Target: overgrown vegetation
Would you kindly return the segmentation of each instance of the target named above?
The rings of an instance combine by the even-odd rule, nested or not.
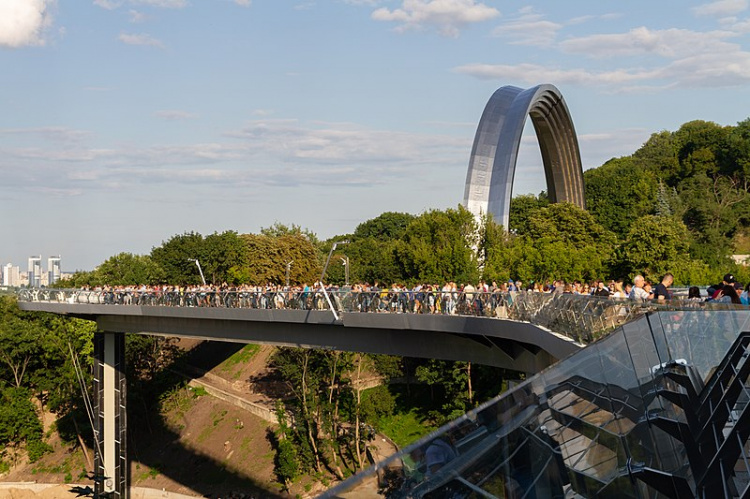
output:
[[[280,430],[275,433],[272,440],[277,448],[277,475],[291,482],[297,474],[331,474],[341,479],[367,466],[367,449],[377,430],[387,434],[399,445],[406,445],[499,393],[503,378],[518,376],[499,369],[462,362],[452,362],[369,355],[354,353],[283,348],[273,357],[273,365],[294,396],[284,409],[290,412],[295,422],[293,427],[284,426],[289,419],[284,412]],[[377,373],[386,384],[367,390],[363,390],[364,375]],[[392,377],[411,382],[391,385],[387,383]]]
[[[78,380],[71,359],[71,351],[75,353],[79,362],[84,368],[83,376],[88,376],[94,324],[84,321],[46,314],[24,312],[19,309],[13,296],[0,296],[0,461],[15,462],[21,453],[25,454],[32,463],[51,450],[44,438],[39,411],[53,411],[58,417],[57,428],[64,441],[80,446],[89,435],[84,424],[86,420]]]

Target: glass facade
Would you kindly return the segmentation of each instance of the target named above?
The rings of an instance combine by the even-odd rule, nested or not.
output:
[[[356,497],[366,491],[388,497],[562,498],[567,497],[746,497],[750,480],[750,410],[745,411],[750,395],[747,385],[750,367],[750,337],[750,310],[684,310],[655,311],[640,317],[443,428],[327,492],[325,497]]]

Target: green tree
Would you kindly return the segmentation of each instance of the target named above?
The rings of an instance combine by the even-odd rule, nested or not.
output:
[[[430,411],[431,416],[438,425],[444,424],[465,413],[472,406],[471,369],[471,364],[466,362],[454,362],[431,359],[417,367],[415,374],[418,380],[430,386],[432,395],[434,400],[436,394],[434,388],[438,388],[443,392],[439,394],[439,399],[444,401],[439,411]]]
[[[732,129],[727,138],[728,163],[735,166],[735,173],[741,176],[746,182],[750,177],[750,118],[740,122]]]
[[[563,279],[567,280],[600,278],[608,273],[610,261],[616,241],[615,236],[598,224],[591,214],[569,203],[556,203],[536,210],[528,217],[526,235],[514,237],[501,235],[495,227],[489,232],[486,228],[482,249],[485,255],[483,277],[489,281],[513,280],[532,281],[550,281],[554,279]]]
[[[151,248],[151,259],[164,270],[166,283],[174,284],[201,284],[201,279],[195,262],[197,258],[202,264],[203,248],[203,235],[193,232],[187,232],[180,235],[175,235],[158,247]]]
[[[339,255],[347,255],[350,261],[350,282],[367,282],[372,283],[377,282],[389,284],[405,280],[396,261],[396,255],[397,241],[391,240],[381,240],[374,238],[364,238],[355,240],[349,244],[337,250]],[[344,283],[344,269],[333,260],[327,274],[327,281],[337,283]]]
[[[726,263],[728,256],[733,250],[731,239],[742,226],[750,206],[750,196],[739,179],[720,175],[710,178],[703,172],[685,180],[680,184],[679,193],[681,201],[687,208],[682,219],[695,236],[695,243],[691,248],[691,254],[712,265],[718,266]]]
[[[556,203],[537,211],[530,217],[528,222],[529,228],[527,234],[531,239],[538,240],[545,238],[574,245],[590,245],[611,246],[614,242],[614,235],[603,227],[590,213],[570,203]]]
[[[312,231],[306,228],[302,228],[301,226],[293,224],[290,226],[277,222],[272,226],[261,229],[259,234],[273,238],[278,238],[284,236],[300,236],[305,238],[317,248],[321,243],[316,234]]]
[[[368,422],[377,428],[381,418],[392,415],[396,407],[396,401],[394,397],[390,392],[387,386],[381,385],[368,390],[363,397],[361,407],[361,411],[362,419]]]
[[[511,201],[510,205],[509,222],[509,226],[508,231],[521,235],[526,234],[528,230],[528,218],[539,209],[549,206],[550,202],[547,193],[543,191],[537,197],[531,194],[515,196]]]
[[[679,221],[672,218],[647,215],[637,220],[632,226],[618,251],[619,270],[624,274],[632,277],[636,274],[643,274],[645,278],[656,282],[660,281],[665,273],[670,272],[675,275],[675,282],[679,284],[690,282],[701,269],[700,265],[692,261],[688,251],[691,237],[685,225]]]
[[[95,269],[94,274],[94,281],[96,284],[121,285],[144,284],[150,285],[159,283],[164,281],[165,275],[164,271],[147,255],[136,255],[129,253],[123,252],[106,260]]]
[[[242,238],[235,231],[227,231],[220,233],[215,233],[205,237],[201,254],[201,263],[207,280],[215,284],[228,283],[237,284],[241,282],[242,270],[248,260],[247,253],[248,249]]]
[[[479,275],[476,256],[473,248],[478,244],[478,229],[473,215],[460,205],[457,209],[433,210],[420,215],[410,223],[405,234],[396,247],[396,263],[407,281],[437,283],[452,280],[459,282],[476,282]]]
[[[43,432],[42,425],[31,399],[31,393],[27,388],[9,387],[0,389],[0,450],[0,456],[4,455],[8,448],[12,449],[15,458],[21,445],[32,446],[36,443],[41,443]]]
[[[642,167],[658,177],[664,178],[670,186],[675,186],[679,179],[679,173],[678,147],[673,133],[665,130],[651,135],[648,141],[641,146],[632,156],[635,164]]]
[[[90,322],[47,314],[26,312],[19,310],[14,297],[0,297],[0,385],[17,391],[6,393],[16,408],[22,408],[23,404],[17,398],[27,396],[29,405],[33,396],[42,403],[42,411],[46,406],[58,415],[58,427],[63,438],[78,434],[78,442],[83,442],[79,431],[66,433],[66,424],[82,406],[78,380],[70,360],[71,351],[75,352],[83,367],[90,366],[91,344],[90,340],[94,325]],[[40,439],[28,451],[36,457],[47,448]],[[34,409],[34,418],[39,419]],[[31,417],[25,412],[24,418]]]
[[[251,234],[244,234],[240,236],[246,247],[246,261],[244,267],[246,274],[242,281],[256,284],[275,283],[284,283],[287,262],[293,262],[290,268],[290,281],[294,284],[307,283],[311,284],[319,279],[321,270],[317,250],[310,240],[300,235],[289,234],[276,237],[272,236]]]
[[[31,388],[32,379],[41,374],[44,366],[45,350],[49,350],[49,342],[50,336],[38,316],[19,310],[14,297],[0,297],[0,380],[16,388]]]
[[[297,453],[294,445],[292,441],[293,434],[289,425],[285,409],[281,401],[277,401],[276,408],[276,413],[278,424],[278,428],[273,433],[275,438],[277,449],[277,453],[275,461],[275,471],[277,478],[284,486],[287,491],[289,491],[291,484],[297,477],[299,473],[299,465]]]
[[[415,216],[407,213],[391,212],[386,212],[374,218],[359,224],[352,235],[352,240],[369,239],[375,239],[379,241],[401,239],[406,232],[408,226],[415,218]]]
[[[727,141],[731,128],[719,126],[715,123],[698,120],[684,123],[674,134],[675,143],[679,162],[679,180],[699,174],[704,174],[710,177],[723,172],[728,174],[726,162]]]
[[[634,220],[645,215],[654,213],[658,182],[653,172],[639,165],[633,158],[619,158],[610,160],[599,168],[591,169],[584,172],[584,177],[587,209],[600,224],[608,230],[613,232],[621,237],[626,234]]]

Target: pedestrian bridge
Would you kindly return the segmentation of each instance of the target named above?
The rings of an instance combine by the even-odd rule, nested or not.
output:
[[[363,352],[480,363],[533,374],[578,350],[599,336],[647,310],[643,304],[578,296],[518,292],[457,294],[452,298],[436,292],[434,312],[414,313],[414,298],[407,293],[354,292],[349,290],[304,293],[289,291],[259,292],[189,292],[54,290],[34,290],[19,292],[19,305],[23,310],[48,312],[96,321],[100,330],[109,332],[166,335],[224,341]]]
[[[124,333],[193,337],[212,340],[354,351],[475,362],[534,374],[565,359],[578,359],[581,352],[599,351],[597,342],[589,348],[583,347],[638,317],[655,308],[651,304],[580,296],[531,293],[434,293],[427,307],[416,306],[417,297],[408,293],[379,293],[344,290],[329,291],[322,288],[311,292],[277,291],[238,292],[232,291],[163,292],[156,290],[22,290],[18,296],[21,310],[47,312],[96,321],[101,332],[94,336],[93,394],[92,411],[95,441],[95,476],[104,478],[96,482],[96,494],[119,498],[128,498],[127,424]],[[516,435],[515,426],[488,426],[470,439],[491,447],[500,434]],[[440,485],[429,480],[403,489],[407,492],[418,485],[427,493]],[[591,367],[603,371],[606,364]],[[463,467],[450,473],[463,473]],[[511,409],[507,414],[518,419]]]

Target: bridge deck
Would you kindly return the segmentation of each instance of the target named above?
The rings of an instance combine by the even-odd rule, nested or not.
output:
[[[337,321],[330,311],[312,310],[261,309],[128,305],[116,305],[19,301],[22,310],[47,312],[96,321],[100,329],[105,331],[191,337],[213,340],[364,352],[453,360],[469,361],[531,373],[537,372],[583,347],[569,338],[528,322],[486,317],[419,314],[371,313],[343,313]]]

